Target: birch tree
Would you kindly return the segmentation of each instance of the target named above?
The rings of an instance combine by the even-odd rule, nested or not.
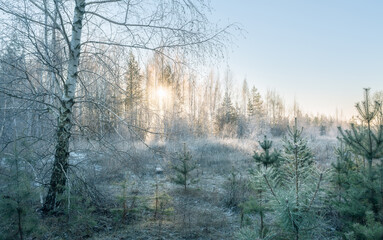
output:
[[[25,40],[24,50],[29,53],[29,58],[37,61],[44,66],[48,74],[40,79],[36,79],[39,85],[44,86],[44,93],[51,98],[26,98],[22,92],[15,93],[8,89],[4,94],[15,97],[23,98],[27,101],[39,101],[54,113],[57,118],[55,152],[48,192],[44,203],[43,212],[47,214],[59,211],[63,204],[60,195],[64,194],[69,166],[70,145],[75,117],[73,110],[75,105],[82,101],[79,91],[86,86],[85,80],[102,76],[92,69],[87,68],[85,63],[106,64],[109,51],[116,49],[121,52],[126,53],[134,49],[142,51],[153,51],[161,54],[168,58],[174,58],[176,53],[181,53],[185,56],[202,57],[207,53],[217,55],[227,39],[227,33],[232,26],[217,28],[209,23],[206,13],[209,9],[209,5],[203,0],[194,1],[186,0],[135,1],[131,0],[77,0],[73,1],[57,0],[22,0],[10,1],[0,0],[1,24],[5,27],[1,33],[5,37],[10,29],[17,32],[19,37]],[[88,101],[106,111],[111,111],[89,98]],[[26,77],[32,75],[26,71]]]

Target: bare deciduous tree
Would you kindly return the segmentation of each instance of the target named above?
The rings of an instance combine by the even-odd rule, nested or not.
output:
[[[69,166],[70,140],[72,136],[72,127],[76,119],[73,111],[75,105],[82,101],[80,93],[87,91],[85,81],[95,77],[104,77],[90,65],[109,64],[104,69],[111,70],[118,67],[106,60],[110,51],[116,51],[127,52],[133,48],[144,51],[154,51],[170,58],[176,53],[186,56],[203,57],[206,53],[213,54],[219,54],[230,27],[219,28],[213,27],[209,22],[205,12],[209,10],[209,5],[203,0],[194,1],[186,0],[137,1],[131,0],[77,0],[73,1],[61,0],[24,0],[10,1],[0,0],[0,11],[3,16],[0,20],[5,30],[1,33],[3,38],[11,32],[16,33],[24,48],[27,60],[33,60],[44,68],[39,75],[34,73],[35,69],[28,67],[23,70],[25,74],[23,81],[33,81],[32,86],[38,85],[40,90],[32,89],[27,92],[19,91],[15,92],[10,89],[0,89],[3,94],[28,101],[38,102],[44,106],[57,117],[55,154],[48,192],[44,203],[43,212],[48,213],[55,212],[62,204],[60,196],[65,190],[67,172]],[[97,105],[97,100],[91,103]],[[97,64],[88,64],[92,62]]]

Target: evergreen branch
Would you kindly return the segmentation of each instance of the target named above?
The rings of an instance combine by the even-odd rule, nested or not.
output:
[[[310,210],[313,203],[315,199],[319,189],[321,181],[322,181],[322,176],[323,176],[321,172],[320,176],[315,192],[310,202],[308,209],[308,211]]]
[[[290,220],[292,224],[292,226],[294,229],[294,230],[296,229],[296,225],[292,216],[291,213],[289,206],[289,202],[287,198],[286,198],[285,202],[286,201],[287,210]]]
[[[350,130],[343,131],[341,127],[338,127],[338,129],[340,133],[342,136],[342,138],[339,138],[340,140],[354,148],[356,148],[359,152],[362,151],[366,153],[368,153],[368,151],[365,146],[361,143],[362,141],[362,135],[359,135],[354,125],[352,123],[351,128],[354,134],[352,134]]]
[[[276,195],[274,191],[267,178],[265,174],[263,174],[264,177],[268,186],[270,189],[273,195],[279,204],[281,204]]]

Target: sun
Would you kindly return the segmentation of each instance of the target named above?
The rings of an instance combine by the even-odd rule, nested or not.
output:
[[[165,98],[167,94],[165,89],[164,89],[161,87],[160,86],[157,90],[157,96],[160,98]]]

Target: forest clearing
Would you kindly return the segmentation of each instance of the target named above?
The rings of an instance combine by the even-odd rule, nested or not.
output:
[[[333,11],[325,4],[305,3],[293,5],[280,2],[274,5],[255,1],[249,4],[256,14],[250,18],[248,11],[238,4],[199,0],[20,0],[10,1],[0,0],[0,239],[40,240],[93,239],[100,240],[145,239],[322,240],[326,239],[369,240],[383,239],[383,94],[381,63],[381,44],[370,30],[383,23],[372,5],[336,3]],[[347,31],[352,24],[352,33],[363,32],[364,40],[354,42]],[[220,14],[244,21],[221,21]],[[327,19],[314,13],[315,9],[328,15]],[[335,32],[329,19],[341,27]],[[351,58],[343,48],[355,54]],[[352,19],[359,24],[351,22],[338,19]]]

